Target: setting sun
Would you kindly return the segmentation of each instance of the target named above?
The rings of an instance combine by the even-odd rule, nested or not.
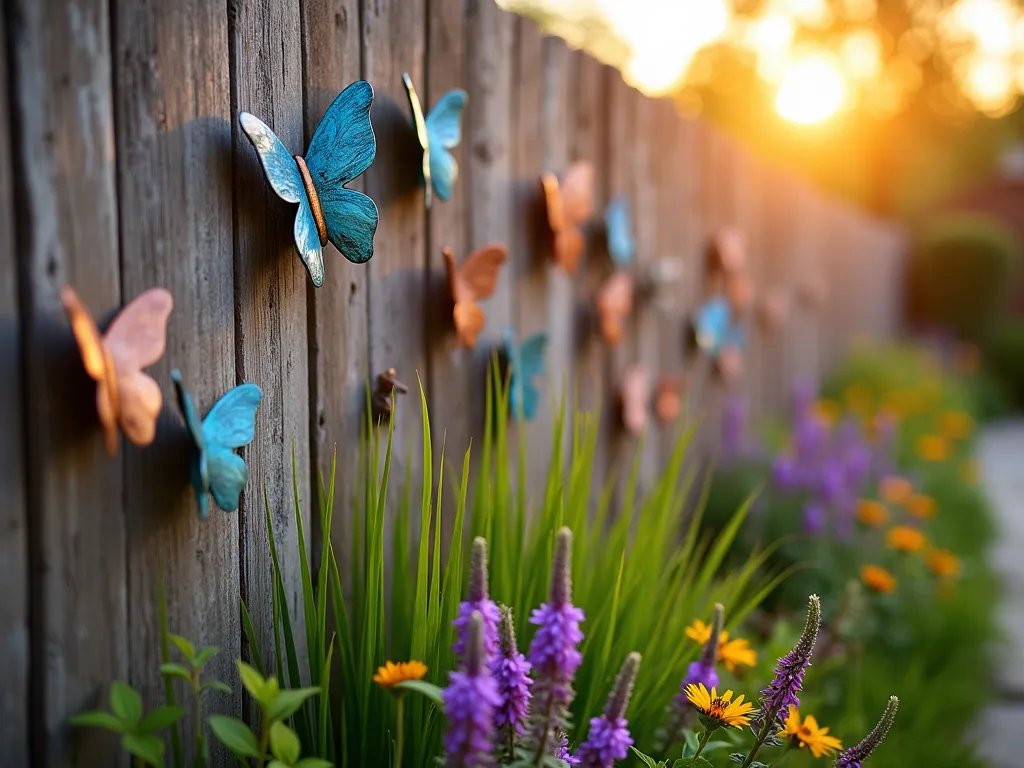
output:
[[[803,59],[793,64],[785,74],[779,89],[776,101],[776,109],[782,117],[794,123],[809,124],[818,123],[832,116],[842,107],[846,97],[846,83],[838,66],[826,57],[816,56]]]

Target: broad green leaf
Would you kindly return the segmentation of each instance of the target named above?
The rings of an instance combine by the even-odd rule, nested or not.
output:
[[[232,693],[232,689],[226,684],[217,680],[211,680],[205,682],[200,686],[201,690],[205,690],[209,689],[230,695]]]
[[[162,739],[152,734],[126,734],[121,741],[122,747],[130,753],[155,768],[164,768],[164,743]]]
[[[185,667],[176,663],[168,663],[160,665],[160,670],[162,674],[169,675],[183,679],[189,682],[192,680],[191,672]]]
[[[237,664],[243,686],[254,698],[263,703],[261,697],[265,695],[266,680],[256,669],[242,661],[238,659]]]
[[[630,748],[644,764],[650,768],[662,768],[665,764],[664,762],[660,763],[653,758],[641,752],[634,747],[631,746]]]
[[[140,696],[133,688],[116,680],[111,686],[110,701],[112,711],[123,721],[132,725],[138,724],[142,716],[142,704]]]
[[[298,735],[282,722],[274,722],[270,729],[270,745],[273,755],[288,766],[292,766],[299,760],[301,753],[301,746]]]
[[[178,649],[189,663],[190,666],[196,666],[195,661],[195,649],[192,643],[183,637],[175,634],[170,634],[169,639]]]
[[[74,715],[70,719],[70,723],[76,726],[104,728],[119,733],[125,733],[131,729],[132,725],[124,722],[118,717],[113,714],[102,711],[92,711]]]
[[[271,721],[281,720],[291,716],[300,708],[305,700],[319,693],[320,689],[315,687],[281,690],[268,706],[267,710]]]
[[[219,652],[219,648],[214,646],[201,648],[196,654],[194,664],[196,668],[201,669]]]
[[[235,717],[222,715],[211,715],[207,721],[211,729],[220,742],[239,758],[260,758],[260,753],[257,738],[245,723]]]
[[[673,765],[673,768],[713,768],[715,767],[701,756],[692,758],[683,758],[677,759]]]
[[[423,680],[407,680],[396,684],[394,688],[399,690],[414,691],[426,697],[439,707],[443,706],[443,689],[433,684]]]
[[[139,729],[144,732],[156,731],[167,727],[181,719],[186,714],[186,710],[180,707],[174,706],[162,706],[154,709],[149,714],[145,716],[139,725]]]

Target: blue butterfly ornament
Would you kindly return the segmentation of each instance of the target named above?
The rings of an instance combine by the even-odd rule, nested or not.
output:
[[[291,156],[283,144],[267,125],[250,113],[239,113],[239,124],[258,154],[268,182],[277,195],[287,202],[298,204],[293,233],[296,249],[314,285],[320,287],[324,280],[323,248],[329,240],[350,262],[365,263],[373,256],[373,240],[378,222],[378,212],[372,198],[344,186],[367,170],[375,158],[376,144],[369,116],[374,91],[368,82],[360,79],[346,87],[328,109],[313,135],[305,156]]]
[[[425,204],[427,209],[431,207],[432,189],[442,201],[449,201],[458,175],[458,164],[450,151],[457,147],[461,140],[461,116],[468,99],[467,93],[461,89],[454,89],[444,94],[425,118],[418,95],[408,74],[403,74],[402,78],[408,97],[418,141],[423,151],[422,176],[425,187]]]
[[[633,233],[628,201],[622,196],[613,199],[606,209],[604,216],[608,252],[617,268],[627,268],[633,261],[635,255],[636,245]]]
[[[532,421],[536,415],[540,394],[533,380],[545,373],[545,353],[548,342],[548,335],[542,332],[530,336],[521,344],[517,343],[513,329],[507,326],[503,332],[504,351],[509,371],[509,404],[511,413],[518,419],[520,414],[527,421]]]
[[[230,390],[219,399],[204,419],[200,418],[199,413],[188,391],[182,382],[180,371],[176,369],[171,373],[176,389],[178,399],[194,448],[191,464],[191,475],[201,520],[208,516],[208,498],[211,494],[218,507],[227,512],[238,510],[240,495],[248,480],[248,472],[244,460],[232,451],[247,445],[253,440],[255,415],[262,398],[262,392],[256,384],[243,384]]]
[[[732,310],[728,301],[722,297],[714,297],[698,307],[693,318],[691,330],[693,343],[710,359],[716,359],[724,347],[735,347],[741,350],[745,345],[745,335],[741,326],[734,322]]]

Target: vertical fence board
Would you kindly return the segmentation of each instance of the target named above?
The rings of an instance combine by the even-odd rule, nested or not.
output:
[[[147,4],[117,0],[114,30],[118,174],[121,209],[122,283],[126,302],[155,285],[167,288],[175,296],[164,359],[149,370],[164,385],[165,400],[155,444],[142,450],[126,445],[125,501],[128,543],[131,681],[149,702],[161,699],[160,638],[156,607],[157,580],[164,572],[170,630],[202,645],[216,645],[222,650],[207,669],[216,679],[232,679],[241,635],[238,612],[222,609],[239,598],[238,524],[235,515],[214,514],[200,523],[188,477],[189,444],[170,383],[170,369],[179,367],[194,396],[207,406],[235,383],[231,201],[231,136],[226,14],[221,3],[198,0],[177,11],[165,3]],[[206,696],[206,709],[240,714],[241,697]],[[185,726],[185,744],[192,741],[191,721]],[[222,764],[231,756],[225,751],[219,756]]]
[[[755,294],[761,290],[767,269],[764,238],[762,208],[765,179],[765,171],[750,153],[739,145],[735,145],[736,167],[733,178],[734,220],[746,235],[749,273],[754,285]],[[764,346],[764,335],[757,326],[751,310],[738,319],[743,325],[747,340],[744,356],[743,372],[740,381],[726,397],[741,400],[751,420],[755,421],[760,418],[764,407],[764,389],[761,384],[766,365],[766,350]]]
[[[0,485],[6,498],[0,517],[0,583],[5,584],[5,598],[0,604],[0,652],[8,667],[3,688],[0,692],[0,743],[4,744],[5,757],[16,765],[29,765],[28,697],[29,693],[29,650],[28,617],[29,601],[28,562],[23,455],[21,356],[21,326],[18,310],[18,281],[14,231],[15,219],[11,172],[12,157],[9,130],[6,32],[4,18],[0,12],[0,366],[6,373],[0,382],[0,423],[7,425],[0,440]]]
[[[301,585],[291,481],[293,469],[298,473],[298,486],[304,509],[304,529],[309,532],[309,454],[307,274],[295,251],[292,232],[296,206],[280,201],[267,183],[256,155],[235,121],[235,270],[237,373],[239,381],[255,383],[263,389],[263,400],[256,417],[255,439],[246,454],[250,474],[241,509],[243,587],[265,660],[273,659],[272,586],[268,536],[274,536],[280,553],[287,598],[294,620],[302,621]],[[292,153],[304,152],[299,8],[296,1],[256,0],[229,5],[234,118],[240,110],[251,112],[268,124]],[[263,495],[267,494],[271,515],[271,530],[266,529]],[[297,640],[304,646],[304,633],[296,632]]]
[[[33,612],[33,757],[36,764],[47,766],[122,765],[117,742],[96,731],[73,731],[65,720],[70,714],[101,704],[111,680],[126,677],[128,659],[121,459],[107,457],[97,424],[94,383],[86,376],[57,294],[62,283],[74,285],[84,303],[102,318],[120,302],[108,8],[104,0],[69,0],[45,4],[27,0],[8,4],[17,144],[18,252],[22,254],[21,293],[26,350],[26,409],[29,518],[32,538]]]

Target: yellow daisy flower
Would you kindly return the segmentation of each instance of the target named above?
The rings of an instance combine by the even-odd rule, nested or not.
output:
[[[712,629],[710,625],[706,624],[701,619],[695,619],[691,625],[686,628],[685,635],[700,645],[707,643],[710,638]],[[728,634],[723,631],[722,635]]]
[[[931,549],[928,553],[926,559],[929,569],[937,576],[941,578],[952,578],[958,575],[960,571],[960,562],[958,557],[948,550],[942,549]]]
[[[936,513],[937,505],[935,499],[930,496],[923,494],[914,494],[905,502],[905,507],[910,515],[923,519],[933,517]]]
[[[882,526],[888,522],[888,510],[882,503],[876,500],[862,499],[857,502],[856,513],[857,520],[864,525],[871,526]]]
[[[886,538],[888,546],[892,549],[903,552],[915,552],[923,549],[927,542],[924,533],[917,529],[906,526],[895,526],[887,532]]]
[[[896,590],[896,579],[890,572],[881,566],[873,565],[864,565],[861,569],[861,577],[866,586],[872,590],[884,594],[890,594]]]
[[[743,701],[744,696],[740,695],[735,701],[731,700],[734,692],[728,689],[722,696],[718,696],[716,689],[712,688],[710,693],[702,683],[686,685],[685,692],[687,699],[704,715],[710,720],[709,731],[719,727],[728,726],[739,728],[748,725],[754,713],[753,703]]]
[[[843,749],[841,741],[835,737],[828,735],[830,728],[820,728],[813,716],[808,715],[802,722],[797,707],[790,705],[784,728],[780,735],[796,743],[801,748],[805,746],[809,747],[814,757],[830,756]]]
[[[385,665],[378,668],[372,680],[382,687],[389,690],[399,683],[410,680],[421,680],[427,672],[427,666],[418,660],[411,660],[407,662],[394,663],[388,660]]]
[[[925,461],[932,462],[936,462],[945,461],[950,456],[950,447],[948,441],[941,436],[933,434],[924,434],[919,436],[915,442],[915,450],[919,458]]]
[[[717,660],[723,663],[729,672],[734,672],[739,665],[755,666],[757,658],[757,652],[749,646],[749,642],[744,639],[729,640],[729,631],[723,630],[719,636],[719,644]],[[699,645],[705,645],[711,637],[711,626],[696,618],[691,625],[686,628],[685,635]]]
[[[970,436],[974,428],[974,424],[973,420],[969,414],[963,411],[955,410],[951,410],[943,413],[940,418],[940,428],[945,437],[951,440],[964,440]]]
[[[891,475],[882,479],[879,485],[879,494],[883,500],[891,503],[902,504],[906,502],[912,495],[914,491],[913,486],[910,481],[905,478],[893,475]]]
[[[812,404],[811,410],[813,416],[827,426],[831,426],[838,420],[840,413],[840,408],[836,402],[828,399],[819,399]]]

